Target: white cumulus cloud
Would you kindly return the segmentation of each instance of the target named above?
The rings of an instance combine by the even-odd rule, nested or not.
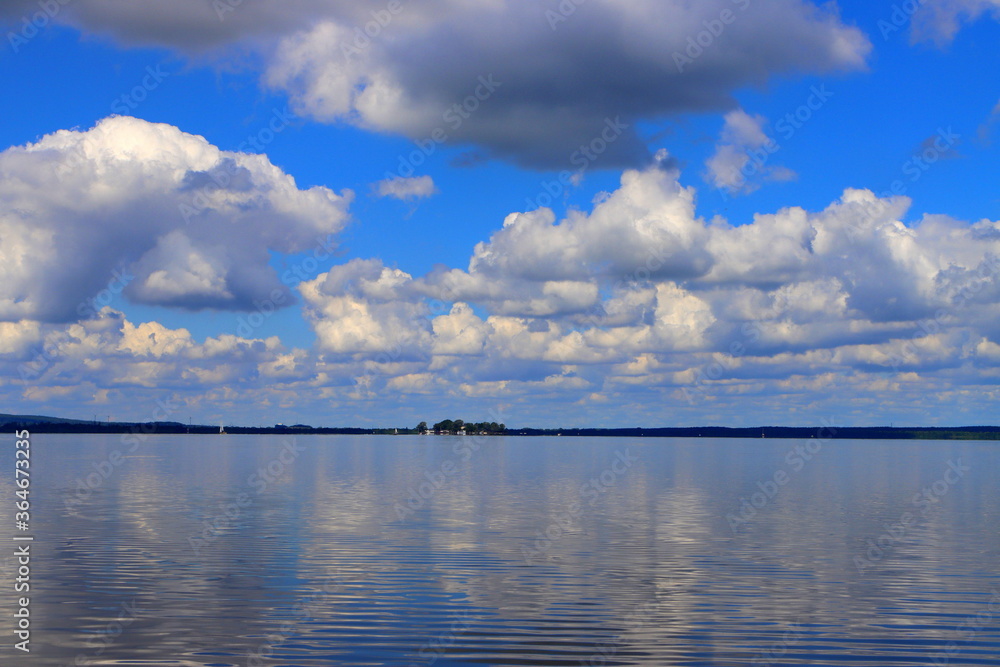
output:
[[[137,303],[187,308],[252,309],[254,301],[268,298],[274,290],[289,291],[269,265],[269,252],[290,253],[304,251],[342,230],[347,221],[352,192],[337,193],[323,186],[300,190],[293,179],[262,156],[224,151],[175,127],[127,117],[109,117],[87,131],[58,131],[28,145],[10,148],[0,154],[0,254],[0,320],[66,321],[96,311],[90,303],[102,290],[113,289]]]

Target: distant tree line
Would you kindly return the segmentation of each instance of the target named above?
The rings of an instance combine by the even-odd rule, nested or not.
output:
[[[460,419],[456,420],[447,419],[436,423],[432,426],[428,426],[427,422],[423,421],[416,426],[417,433],[456,434],[463,431],[468,434],[501,434],[505,432],[506,428],[505,424],[494,422],[466,422]]]

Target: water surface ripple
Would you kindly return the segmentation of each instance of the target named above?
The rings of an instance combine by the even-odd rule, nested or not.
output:
[[[1000,665],[1000,446],[985,442],[323,436],[148,436],[133,449],[118,436],[36,435],[33,440],[32,654],[13,651],[13,592],[2,597],[0,665],[320,666],[333,665]],[[14,485],[6,473],[0,480],[4,511],[0,540],[11,546]],[[16,568],[8,546],[0,556],[5,580],[12,581]],[[3,454],[7,471],[13,470],[13,443]]]

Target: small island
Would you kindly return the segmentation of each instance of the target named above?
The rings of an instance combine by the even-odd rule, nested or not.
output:
[[[507,429],[505,424],[494,422],[466,422],[460,419],[456,420],[446,419],[429,427],[426,421],[421,421],[416,428],[416,432],[423,435],[501,435],[506,433]]]

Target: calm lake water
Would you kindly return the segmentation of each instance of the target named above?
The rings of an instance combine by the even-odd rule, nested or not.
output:
[[[114,436],[32,436],[31,655],[14,651],[12,585],[4,584],[1,665],[790,665],[1000,665],[1000,443],[968,442],[323,436],[155,436],[134,443]],[[13,580],[13,435],[3,457],[0,567],[7,583]]]

